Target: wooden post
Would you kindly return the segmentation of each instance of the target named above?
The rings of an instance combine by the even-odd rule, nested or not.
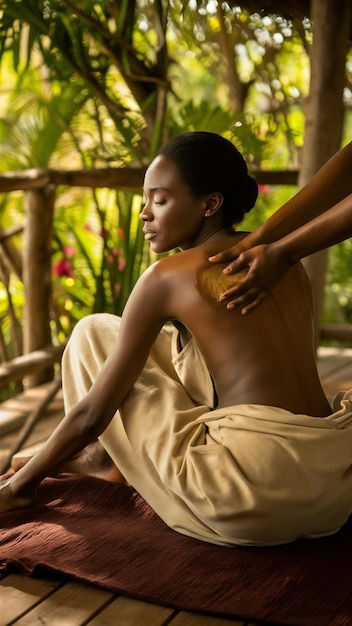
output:
[[[306,111],[306,120],[304,142],[299,180],[299,187],[304,186],[318,170],[341,146],[341,137],[343,122],[343,89],[345,84],[346,62],[351,21],[351,0],[340,0],[337,7],[336,0],[311,0],[311,17],[313,25],[313,42],[311,50],[311,72],[310,91]],[[324,300],[325,281],[328,258],[328,251],[322,251],[304,260],[313,287],[315,307],[315,318],[316,346],[319,342],[319,329]]]
[[[23,278],[25,294],[24,327],[23,331],[24,343],[24,353],[29,353],[52,344],[50,322],[51,280],[51,258],[52,224],[54,208],[55,186],[47,184],[44,188],[28,190],[25,193],[25,204],[26,218],[24,234],[23,267]],[[53,378],[53,368],[50,367],[41,372],[35,372],[27,378],[27,386],[32,387],[44,383]]]

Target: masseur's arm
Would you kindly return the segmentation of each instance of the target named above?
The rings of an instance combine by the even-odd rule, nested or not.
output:
[[[226,291],[221,295],[220,300],[226,302],[227,308],[241,307],[242,314],[247,314],[259,306],[264,300],[267,294],[288,268],[302,258],[342,241],[352,236],[352,193],[348,197],[327,211],[283,238],[270,244],[262,244],[242,253],[240,259],[239,268],[249,267],[247,275],[235,286]]]
[[[246,278],[225,293],[228,306],[246,306],[241,312],[248,312],[260,304],[266,291],[271,288],[291,263],[301,258],[350,236],[349,231],[348,212],[351,206],[351,198],[347,198],[352,192],[352,141],[347,146],[334,155],[317,173],[306,186],[269,218],[266,222],[231,249],[222,252],[209,259],[214,262],[222,262],[234,259],[225,269],[225,273],[234,273],[240,269],[249,268]],[[290,240],[289,251],[284,253],[284,246],[288,244],[287,239],[281,247],[269,246],[263,248],[260,244],[267,244],[283,238],[334,206],[334,214],[329,217],[329,225],[320,230],[319,225],[314,227],[314,241],[312,231],[300,230],[299,235]],[[347,199],[343,209],[339,208],[342,199]],[[260,299],[256,299],[260,292]]]
[[[119,336],[116,344],[87,395],[67,414],[46,443],[31,460],[10,478],[0,483],[0,512],[30,506],[35,500],[36,487],[47,476],[57,471],[64,462],[71,458],[99,436],[106,428],[114,415],[128,394],[144,365],[152,345],[166,319],[163,312],[163,304],[165,297],[162,288],[162,282],[156,278],[151,266],[138,281],[128,301],[123,314]]]

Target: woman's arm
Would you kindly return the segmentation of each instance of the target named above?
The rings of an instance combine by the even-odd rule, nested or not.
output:
[[[346,239],[352,236],[352,193],[342,201],[322,214],[276,242],[256,246],[240,254],[232,265],[236,272],[248,267],[248,272],[243,280],[222,294],[221,301],[226,301],[226,305],[230,309],[240,306],[242,314],[246,314],[258,307],[263,301],[270,290],[288,268],[302,258]]]
[[[89,392],[63,419],[46,443],[30,461],[9,479],[0,484],[0,512],[21,508],[31,505],[35,500],[36,487],[47,476],[57,471],[64,462],[71,458],[99,436],[106,428],[114,415],[125,399],[144,366],[151,347],[166,320],[163,303],[167,300],[165,290],[165,281],[160,280],[157,269],[152,267],[145,272],[136,285],[129,299],[122,317],[120,333],[116,344]]]

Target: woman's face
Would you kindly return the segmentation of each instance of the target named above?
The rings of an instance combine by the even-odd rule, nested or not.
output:
[[[177,165],[171,160],[163,156],[157,156],[146,172],[144,183],[144,206],[139,218],[144,222],[143,231],[145,235],[145,239],[149,241],[152,249],[156,253],[162,253],[177,248],[187,249],[195,246],[204,222],[204,214],[206,210],[206,197],[202,198],[195,197],[186,183],[182,179]]]

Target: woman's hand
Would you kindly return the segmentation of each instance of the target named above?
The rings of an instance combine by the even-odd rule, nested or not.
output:
[[[285,259],[277,243],[259,245],[240,253],[238,257],[231,262],[223,271],[227,274],[233,274],[244,269],[248,269],[245,278],[223,293],[220,297],[220,301],[225,302],[228,309],[241,307],[241,313],[245,315],[251,312],[260,306],[272,288],[290,265],[289,261]],[[215,256],[216,260],[226,261],[233,258],[233,251],[238,252],[238,245]]]
[[[3,513],[15,510],[29,507],[36,503],[36,499],[35,494],[27,496],[20,496],[13,493],[12,486],[12,482],[13,476],[12,476],[0,482],[0,513]]]

